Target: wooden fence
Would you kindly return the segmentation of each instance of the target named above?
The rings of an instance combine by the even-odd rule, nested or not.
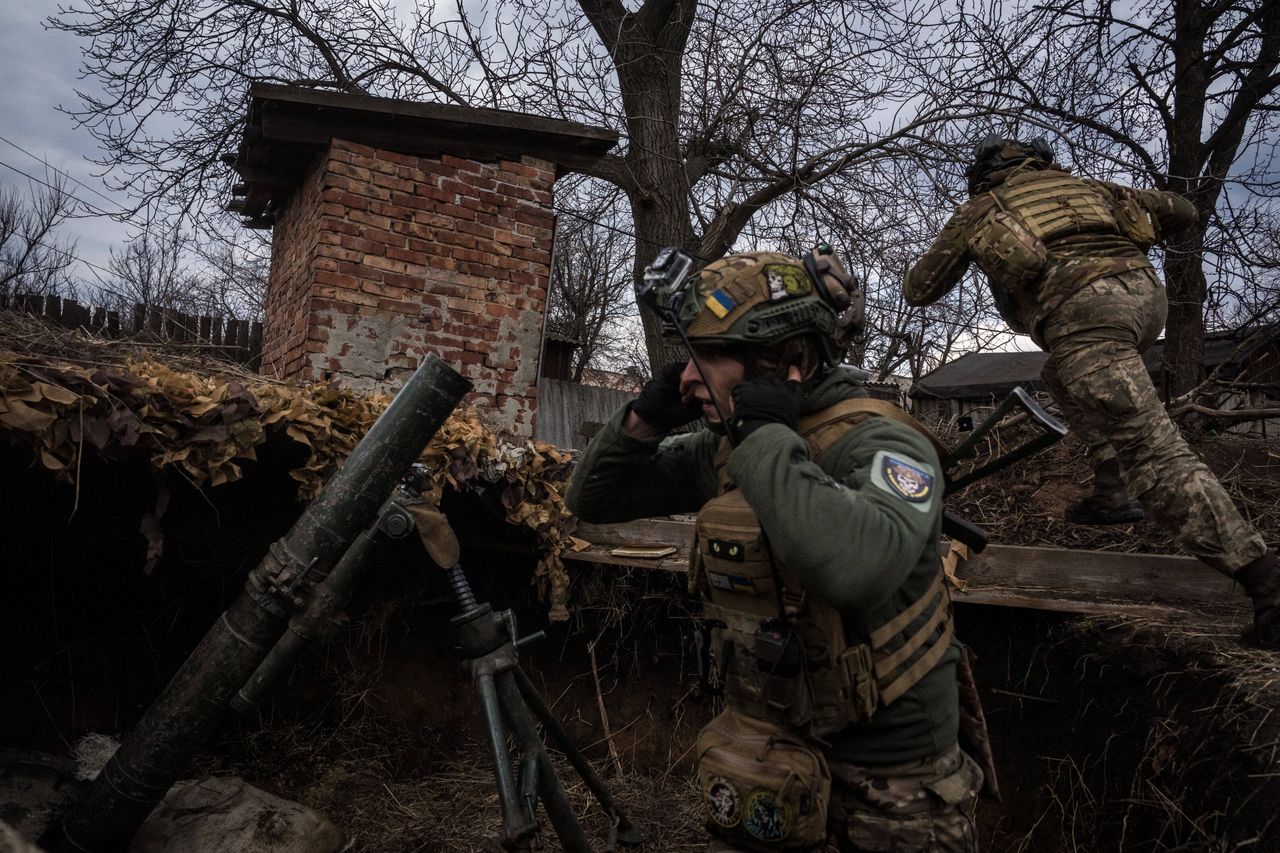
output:
[[[635,392],[586,385],[543,377],[538,381],[538,401],[535,419],[534,438],[563,448],[583,449],[594,434],[622,405],[635,397]]]
[[[202,315],[190,315],[176,310],[136,303],[126,312],[99,306],[86,307],[73,300],[49,295],[16,293],[8,294],[0,293],[0,309],[28,314],[67,328],[80,328],[99,336],[182,346],[203,353],[243,364],[253,370],[258,369],[262,351],[262,322]]]

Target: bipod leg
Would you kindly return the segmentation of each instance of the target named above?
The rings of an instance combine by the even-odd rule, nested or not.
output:
[[[628,818],[614,799],[606,784],[599,776],[575,745],[559,719],[546,705],[536,688],[520,667],[516,666],[511,670],[520,694],[526,705],[543,725],[553,741],[563,753],[600,804],[603,810],[614,819],[617,840],[626,845],[638,845],[648,840],[645,832]]]
[[[518,792],[507,746],[506,732],[503,726],[503,713],[493,673],[476,673],[475,680],[480,693],[488,738],[492,754],[502,816],[502,832],[501,843],[504,850],[519,851],[532,851],[532,839],[536,836],[537,828],[531,805],[527,809]]]
[[[535,766],[528,772],[534,773],[538,794],[546,808],[548,816],[566,853],[593,853],[584,831],[568,800],[567,793],[555,770],[521,693],[510,676],[512,669],[497,674],[496,685],[503,709],[526,759],[531,759]]]

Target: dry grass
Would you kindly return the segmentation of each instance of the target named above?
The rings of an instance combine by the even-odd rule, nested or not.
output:
[[[1082,446],[1069,439],[976,484],[948,500],[950,508],[988,530],[992,541],[1002,544],[1151,553],[1179,553],[1167,532],[1151,522],[1103,527],[1068,524],[1063,517],[1068,505],[1089,493],[1093,476]],[[1223,435],[1195,440],[1192,447],[1219,479],[1236,505],[1269,542],[1280,542],[1280,442]],[[1026,434],[1024,424],[1001,435],[997,432],[990,440],[989,452],[995,456],[1018,444]]]
[[[351,836],[353,850],[381,853],[416,851],[493,851],[499,849],[500,812],[491,757],[469,684],[459,678],[447,682],[439,675],[457,667],[456,659],[441,653],[418,685],[395,684],[395,670],[423,639],[410,637],[405,624],[421,614],[422,601],[405,600],[377,605],[309,655],[304,664],[326,684],[321,704],[300,701],[268,710],[257,723],[247,720],[242,734],[212,748],[201,757],[199,773],[234,775],[323,811]],[[525,666],[548,702],[573,727],[600,731],[600,707],[612,715],[611,742],[579,740],[624,811],[651,834],[647,850],[676,851],[705,849],[701,799],[694,783],[689,747],[706,714],[685,697],[646,699],[648,687],[669,682],[669,674],[654,682],[654,662],[668,654],[652,629],[656,620],[680,618],[681,601],[644,574],[587,590],[584,607],[576,611],[574,644],[598,646],[597,669],[541,671],[532,663]],[[585,785],[557,751],[551,757],[591,840],[603,850],[608,821]],[[445,691],[467,716],[448,723],[426,718],[408,722],[387,706],[420,702]],[[560,850],[550,823],[539,809],[544,850]]]
[[[1039,810],[1022,833],[1000,845],[1000,849],[1163,853],[1280,849],[1280,817],[1276,810],[1276,782],[1280,775],[1280,655],[1241,645],[1237,625],[1208,618],[1196,625],[1165,620],[1109,617],[1067,621],[1011,682],[1035,696],[1074,661],[1071,731],[1079,745],[1068,753],[1019,757],[1039,762],[1045,777],[1036,798]]]

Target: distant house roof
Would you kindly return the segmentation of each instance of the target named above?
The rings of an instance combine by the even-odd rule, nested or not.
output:
[[[1015,386],[1020,385],[1028,390],[1044,390],[1045,386],[1040,377],[1040,371],[1047,357],[1046,353],[1038,352],[980,352],[970,353],[942,365],[918,380],[911,391],[912,396],[948,399],[971,399],[1002,396]]]
[[[988,352],[970,353],[943,365],[917,380],[910,395],[917,398],[958,399],[984,399],[1006,395],[1016,385],[1031,391],[1047,390],[1039,375],[1048,354],[1038,352]],[[1246,349],[1236,353],[1240,344],[1256,330],[1222,332],[1205,337],[1205,368],[1212,371],[1236,354],[1235,359],[1223,369],[1230,376],[1233,372],[1232,367],[1246,359],[1251,352],[1268,339],[1263,337]],[[1164,359],[1163,354],[1165,342],[1161,338],[1144,355],[1144,362],[1157,387],[1161,387]],[[1280,333],[1280,327],[1272,327],[1271,341]]]

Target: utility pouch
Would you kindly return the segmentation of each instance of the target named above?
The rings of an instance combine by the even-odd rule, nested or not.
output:
[[[697,516],[695,549],[698,553],[698,562],[706,581],[712,602],[765,619],[777,616],[776,585],[769,550],[757,518],[740,491],[735,489],[713,499],[704,506]]]
[[[807,650],[790,627],[776,628],[772,622],[765,622],[753,634],[752,651],[765,719],[802,730],[809,725],[813,716],[813,699],[807,677]]]
[[[798,621],[796,628],[805,654],[806,685],[810,704],[808,730],[814,736],[820,738],[840,731],[853,722],[869,720],[878,706],[879,696],[871,659],[870,647],[865,644],[850,645],[847,641],[843,624],[838,612],[818,599],[808,598],[805,603],[804,618]]]
[[[1048,258],[1048,252],[1042,240],[1026,226],[1018,216],[1004,208],[998,197],[993,192],[992,196],[999,208],[968,241],[968,248],[988,277],[997,280],[1012,297],[1030,286],[1039,278]]]
[[[702,730],[697,738],[698,780],[707,811],[707,829],[715,836],[755,851],[810,849],[823,843],[827,837],[827,818],[832,779],[825,757],[802,739],[773,724],[725,710]]]
[[[1120,234],[1133,243],[1143,252],[1150,250],[1158,241],[1157,231],[1149,211],[1134,196],[1125,196],[1113,206],[1112,211]]]

